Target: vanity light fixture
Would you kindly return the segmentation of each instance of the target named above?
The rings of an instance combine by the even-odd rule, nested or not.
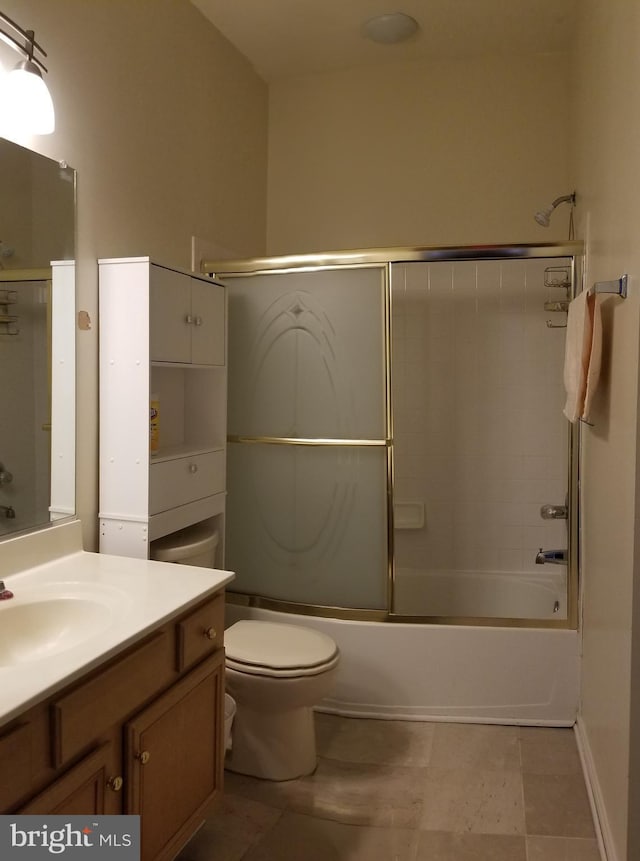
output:
[[[32,134],[43,135],[52,133],[55,128],[55,113],[52,99],[42,75],[47,69],[36,54],[46,57],[46,52],[35,40],[33,30],[24,30],[0,11],[0,39],[24,57],[2,82],[0,98],[0,107],[12,131],[16,129]]]

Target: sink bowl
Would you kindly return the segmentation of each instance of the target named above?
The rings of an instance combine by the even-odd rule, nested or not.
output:
[[[45,659],[73,648],[106,631],[116,618],[117,599],[109,590],[73,588],[53,588],[49,586],[38,593],[20,595],[0,603],[0,666],[11,666]]]

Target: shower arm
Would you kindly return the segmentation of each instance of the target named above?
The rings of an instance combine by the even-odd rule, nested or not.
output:
[[[576,192],[571,193],[571,194],[558,197],[553,201],[551,205],[552,209],[554,209],[561,203],[566,202],[570,202],[572,206],[575,205]]]

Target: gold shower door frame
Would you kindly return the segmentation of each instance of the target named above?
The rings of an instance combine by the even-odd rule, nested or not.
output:
[[[431,247],[396,247],[241,260],[201,261],[201,271],[223,281],[237,277],[356,268],[378,268],[384,272],[384,305],[385,341],[384,347],[386,436],[385,440],[258,437],[228,435],[230,443],[253,444],[319,446],[385,446],[387,469],[386,507],[387,511],[387,609],[375,610],[297,603],[250,594],[227,592],[227,600],[233,604],[298,614],[347,620],[500,627],[576,629],[578,624],[579,520],[579,461],[580,425],[571,425],[569,430],[568,479],[569,520],[568,524],[567,619],[550,619],[460,616],[437,616],[400,614],[393,611],[394,587],[394,536],[393,411],[391,385],[391,264],[411,262],[435,262],[520,260],[534,258],[569,258],[571,262],[571,278],[573,297],[579,292],[583,273],[582,261],[584,251],[583,242],[570,241],[561,243],[491,246]]]

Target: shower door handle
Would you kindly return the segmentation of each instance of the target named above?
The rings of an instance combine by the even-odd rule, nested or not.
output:
[[[568,505],[560,505],[546,504],[541,507],[540,512],[542,519],[568,519]]]

